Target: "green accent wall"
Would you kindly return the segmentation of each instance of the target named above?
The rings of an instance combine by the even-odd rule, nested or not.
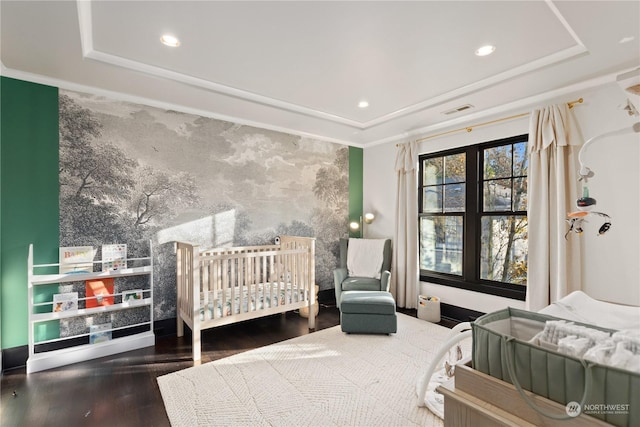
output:
[[[2,349],[28,344],[27,275],[28,244],[34,243],[34,257],[36,263],[46,263],[57,262],[59,239],[58,162],[59,148],[58,92],[57,88],[4,77],[0,77],[0,309],[1,345]]]
[[[363,214],[363,149],[349,146],[349,224],[353,221],[359,222],[360,218]],[[349,237],[360,237],[360,233],[349,230]]]

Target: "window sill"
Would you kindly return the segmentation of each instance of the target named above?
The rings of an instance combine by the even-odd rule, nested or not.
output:
[[[474,282],[453,279],[449,277],[445,277],[432,275],[425,275],[421,274],[420,277],[421,281],[473,291],[522,301],[526,300],[526,286],[518,285],[511,285],[496,283]]]

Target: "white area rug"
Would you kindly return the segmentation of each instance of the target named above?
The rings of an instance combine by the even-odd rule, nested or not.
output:
[[[169,418],[173,426],[440,426],[443,422],[424,407],[419,407],[416,395],[416,382],[419,375],[425,371],[432,356],[449,333],[449,329],[398,313],[398,333],[390,336],[343,334],[338,326],[306,335],[163,376],[157,379]]]

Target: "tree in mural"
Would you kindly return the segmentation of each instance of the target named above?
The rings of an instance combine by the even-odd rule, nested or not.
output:
[[[60,95],[60,182],[61,190],[67,195],[84,196],[99,202],[116,202],[127,198],[134,181],[129,177],[136,166],[137,162],[127,157],[121,150],[106,142],[98,144],[94,141],[101,136],[101,125],[93,116],[90,110],[81,107],[74,103],[68,96]]]
[[[175,217],[182,210],[196,204],[199,200],[195,180],[187,172],[181,172],[175,175],[171,175],[150,167],[140,167],[136,172],[136,183],[130,201],[129,207],[134,216],[134,226],[157,224],[162,224]]]
[[[116,242],[131,240],[132,235],[147,239],[157,226],[176,216],[183,209],[198,203],[195,179],[186,172],[171,175],[150,167],[142,167],[118,148],[101,138],[101,125],[93,116],[91,111],[78,105],[66,95],[60,95],[60,186],[63,212],[61,216],[62,229],[69,231],[71,237],[86,237],[88,232],[103,241],[109,237],[114,237]],[[82,231],[82,236],[73,236],[75,231]]]
[[[60,233],[61,245],[75,245],[79,244],[96,245],[106,241],[122,241],[128,230],[116,203],[129,197],[134,183],[129,177],[137,164],[134,160],[127,158],[122,151],[108,143],[97,144],[95,140],[101,136],[101,125],[93,116],[91,111],[78,105],[69,97],[61,94],[59,98],[60,138],[59,180],[60,184]]]
[[[126,242],[130,256],[142,256],[148,254],[148,243],[165,221],[174,217],[181,208],[190,206],[198,202],[195,181],[187,172],[173,176],[147,167],[140,167],[137,161],[130,158],[121,150],[105,140],[102,134],[102,126],[90,110],[82,107],[62,93],[59,98],[60,140],[59,178],[60,182],[60,246],[90,245],[99,248],[105,243]],[[162,283],[164,276],[170,282],[175,279],[171,272],[175,262],[159,247],[154,254],[157,273],[156,284],[157,305],[156,310],[159,315],[175,307],[175,299]],[[168,270],[168,275],[159,273]]]
[[[325,207],[335,213],[342,214],[348,211],[348,198],[344,196],[348,194],[349,183],[348,164],[348,147],[342,147],[336,151],[336,155],[333,164],[329,166],[320,168],[316,174],[316,181],[313,188],[314,193],[318,199],[326,203]]]
[[[316,279],[322,289],[333,288],[333,270],[337,267],[339,254],[339,239],[346,236],[348,217],[347,219],[348,206],[349,176],[348,169],[348,147],[342,147],[337,150],[333,164],[319,169],[316,174],[316,179],[313,189],[315,196],[322,202],[322,207],[314,209],[312,216],[312,224],[318,239],[316,243]]]
[[[301,221],[293,220],[289,225],[282,223],[277,227],[276,231],[276,235],[284,235],[306,237],[314,237],[314,229],[307,224]]]

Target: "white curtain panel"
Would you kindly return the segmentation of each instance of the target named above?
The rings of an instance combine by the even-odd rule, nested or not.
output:
[[[398,145],[395,166],[397,177],[396,210],[396,223],[392,261],[392,270],[391,291],[394,296],[399,307],[408,308],[416,308],[418,295],[418,212],[417,177],[418,155],[418,143],[414,141]]]
[[[581,289],[581,254],[580,239],[573,234],[564,239],[568,225],[566,221],[568,213],[576,210],[578,168],[577,155],[582,141],[566,104],[549,106],[531,113],[529,131],[528,218],[528,264],[526,306],[528,310],[537,311],[575,290]]]

